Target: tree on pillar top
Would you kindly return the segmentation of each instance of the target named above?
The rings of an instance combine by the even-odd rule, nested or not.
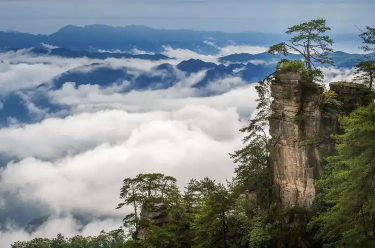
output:
[[[317,19],[290,27],[286,32],[288,34],[298,34],[286,42],[282,42],[274,45],[269,48],[268,52],[272,54],[278,53],[282,53],[286,56],[292,51],[296,52],[302,55],[304,58],[305,65],[308,70],[312,70],[313,66],[315,68],[314,63],[327,64],[333,65],[333,60],[326,54],[334,51],[331,47],[334,41],[328,36],[323,34],[331,29],[326,26],[326,19]]]

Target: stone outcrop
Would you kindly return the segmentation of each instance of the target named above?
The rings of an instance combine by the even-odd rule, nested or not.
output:
[[[324,158],[328,155],[334,153],[334,144],[331,135],[339,131],[337,120],[337,115],[327,116],[324,115],[324,87],[314,83],[301,84],[301,75],[298,73],[289,73],[281,74],[279,73],[271,83],[271,94],[274,100],[271,105],[272,115],[270,119],[270,133],[271,137],[270,146],[270,156],[276,189],[277,202],[285,209],[297,206],[309,208],[314,200],[316,192],[315,191],[314,180],[320,176],[324,165]],[[331,90],[337,92],[337,99],[343,102],[344,113],[349,113],[359,106],[367,103],[366,96],[369,92],[364,88],[356,84],[332,83],[330,86]]]
[[[168,222],[168,215],[167,206],[165,203],[163,198],[152,198],[147,201],[142,207],[140,215],[139,230],[137,234],[137,238],[138,240],[142,240],[146,239],[147,236],[149,231],[148,228],[150,225],[162,225]]]
[[[331,90],[337,93],[337,98],[342,104],[342,112],[345,114],[349,114],[356,109],[361,106],[368,105],[371,100],[370,96],[370,92],[367,86],[359,84],[352,83],[346,82],[335,82],[330,84],[330,90]]]

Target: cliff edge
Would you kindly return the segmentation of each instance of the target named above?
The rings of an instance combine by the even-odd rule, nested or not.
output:
[[[271,139],[270,144],[270,160],[272,165],[274,185],[276,190],[277,203],[284,209],[297,206],[310,208],[316,195],[314,181],[320,176],[325,163],[326,156],[334,153],[334,141],[330,135],[340,132],[338,125],[338,114],[348,114],[360,106],[368,103],[368,96],[370,92],[365,86],[352,83],[339,82],[330,84],[330,91],[334,97],[337,104],[332,104],[332,100],[324,90],[324,86],[311,82],[305,82],[299,72],[277,73],[271,84],[271,95],[273,99],[271,106],[272,115],[269,122]]]

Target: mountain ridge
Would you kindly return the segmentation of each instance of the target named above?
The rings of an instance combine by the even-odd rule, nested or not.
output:
[[[111,50],[120,49],[125,51],[129,51],[135,47],[148,52],[162,52],[163,46],[168,45],[174,48],[188,49],[194,51],[207,54],[217,54],[219,51],[218,47],[226,46],[235,44],[239,45],[268,46],[286,39],[287,34],[274,34],[262,32],[256,32],[252,31],[231,33],[218,31],[208,31],[185,29],[158,29],[140,25],[131,25],[123,27],[118,26],[116,27],[103,24],[93,24],[84,26],[66,25],[55,32],[51,34],[32,34],[20,32],[10,32],[0,31],[0,50],[12,48],[22,48],[41,47],[43,43],[55,46],[64,47],[75,50],[96,50],[100,49]],[[356,40],[359,38],[354,35],[336,35],[339,40]],[[215,45],[210,44],[205,41],[213,40]]]

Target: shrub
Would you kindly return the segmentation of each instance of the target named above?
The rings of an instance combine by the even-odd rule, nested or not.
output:
[[[311,86],[315,85],[312,83],[317,82],[322,82],[324,77],[324,76],[321,70],[319,69],[315,69],[311,70],[303,70],[302,73],[301,83],[305,85]]]
[[[306,70],[304,62],[300,60],[291,60],[283,59],[277,63],[276,67],[279,71],[283,73],[290,72],[301,72],[305,70]]]
[[[325,118],[335,118],[340,114],[340,110],[342,106],[342,104],[337,98],[337,93],[333,91],[329,90],[330,91],[326,91],[324,94],[322,105],[322,117]]]

